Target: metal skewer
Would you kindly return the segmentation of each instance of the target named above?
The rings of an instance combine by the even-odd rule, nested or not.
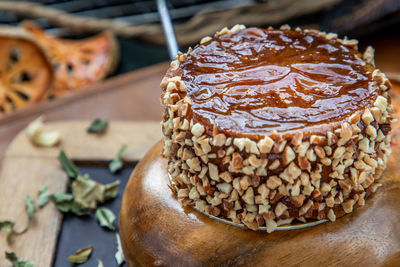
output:
[[[176,39],[175,34],[171,20],[165,0],[157,0],[157,4],[158,10],[161,20],[165,36],[167,43],[169,55],[171,60],[173,60],[176,58],[179,48],[178,50],[178,45]]]

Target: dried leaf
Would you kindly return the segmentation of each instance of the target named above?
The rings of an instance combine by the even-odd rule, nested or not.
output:
[[[55,145],[59,142],[60,138],[60,134],[59,133],[55,131],[49,132],[43,132],[43,117],[41,116],[34,121],[29,124],[26,130],[27,134],[30,139],[34,144],[39,146],[50,147]]]
[[[79,175],[76,179],[71,186],[75,202],[81,206],[85,208],[91,209],[95,209],[97,207],[97,203],[100,202],[100,203],[104,202],[104,197],[105,187],[93,180],[87,175]]]
[[[87,215],[88,213],[84,211],[83,212],[81,208],[74,200],[74,198],[72,194],[58,193],[52,195],[52,198],[58,210],[59,210],[64,213],[69,212],[73,213],[78,216]]]
[[[25,232],[30,226],[32,220],[36,211],[36,208],[34,203],[32,199],[28,196],[26,196],[25,199],[25,207],[28,214],[28,219],[25,230],[22,232]]]
[[[83,263],[87,261],[92,252],[93,248],[93,246],[88,246],[88,247],[81,249],[77,251],[73,254],[68,257],[68,259],[70,262],[77,263]]]
[[[110,163],[109,165],[109,169],[111,173],[115,173],[123,167],[123,162],[121,160],[117,159],[113,159]]]
[[[113,174],[117,172],[121,169],[122,169],[123,165],[123,162],[121,160],[117,159],[113,159],[110,163],[109,165],[109,169],[112,174],[113,172]]]
[[[52,197],[55,202],[56,203],[60,203],[69,201],[73,200],[73,196],[72,194],[64,193],[56,193],[52,195]]]
[[[60,149],[59,155],[58,158],[60,162],[67,174],[70,178],[75,179],[80,173],[80,172],[76,165],[68,158],[63,149]]]
[[[51,195],[50,191],[47,185],[46,185],[39,191],[38,196],[37,203],[40,208],[41,208],[47,204]]]
[[[126,151],[128,146],[126,145],[125,145],[121,147],[121,148],[118,152],[117,157],[110,162],[109,167],[110,171],[113,173],[115,173],[123,167],[122,157],[125,152]]]
[[[104,266],[103,262],[99,259],[98,260],[98,267],[104,267]]]
[[[119,234],[117,232],[116,236],[117,242],[117,252],[115,254],[115,258],[117,262],[118,266],[119,266],[123,263],[125,262],[125,258],[123,253],[121,243]]]
[[[91,124],[87,130],[88,133],[95,133],[100,134],[105,132],[108,126],[108,121],[100,118],[96,118]]]
[[[8,252],[6,251],[5,253],[6,259],[10,261],[13,265],[13,267],[35,267],[35,265],[32,261],[28,260],[22,260],[18,259],[18,258],[14,252]]]
[[[117,155],[117,158],[121,159],[126,150],[127,150],[128,146],[127,145],[123,145],[125,146],[122,146]]]
[[[111,230],[115,230],[115,226],[113,224],[114,220],[115,222],[116,217],[112,211],[112,210],[102,207],[96,210],[96,218],[99,224],[103,227],[107,228]]]
[[[109,199],[116,197],[118,193],[118,189],[119,181],[116,181],[112,183],[104,185],[97,182],[93,180],[87,175],[79,175],[75,181],[71,185],[73,195],[75,202],[79,204],[81,207],[89,209],[95,209],[98,203],[102,203]]]
[[[15,233],[14,230],[15,223],[11,221],[0,221],[0,232],[3,229],[5,229],[7,234],[6,235],[7,239],[7,243],[10,245],[12,242],[12,235]]]
[[[113,198],[117,197],[118,193],[118,187],[121,181],[117,180],[115,182],[108,184],[105,185],[104,197],[104,201],[106,201]]]

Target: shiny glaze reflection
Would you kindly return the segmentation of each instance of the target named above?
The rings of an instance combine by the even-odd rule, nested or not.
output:
[[[243,134],[268,134],[273,129],[282,132],[339,121],[358,110],[372,104],[377,95],[377,86],[371,75],[372,68],[366,65],[360,58],[360,54],[352,48],[343,45],[335,40],[329,41],[315,34],[294,31],[268,30],[250,28],[233,35],[223,35],[196,47],[190,54],[187,61],[182,64],[183,74],[182,78],[187,86],[187,94],[192,99],[193,119],[208,124],[216,124],[222,131]]]

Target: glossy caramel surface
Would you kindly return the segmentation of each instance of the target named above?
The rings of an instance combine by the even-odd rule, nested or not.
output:
[[[308,33],[291,30],[268,30],[249,28],[232,35],[228,34],[216,37],[209,41],[196,47],[181,66],[183,73],[182,77],[187,87],[187,93],[192,101],[193,118],[195,122],[199,121],[208,126],[216,125],[224,132],[242,135],[265,135],[274,130],[283,133],[310,127],[334,124],[341,121],[355,112],[371,105],[377,96],[378,91],[376,82],[372,78],[372,67],[367,65],[361,58],[361,54],[351,47],[346,46],[335,40],[328,40],[314,33]]]

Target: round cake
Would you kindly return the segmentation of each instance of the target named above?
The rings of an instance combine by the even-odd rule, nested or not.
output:
[[[172,190],[183,205],[193,206],[200,211],[256,230],[264,226],[270,233],[280,225],[327,219],[334,221],[338,217],[351,212],[357,206],[364,206],[366,198],[380,186],[379,179],[386,166],[387,158],[390,153],[390,134],[393,109],[388,92],[392,85],[382,72],[375,68],[373,49],[369,46],[363,55],[357,51],[357,40],[338,39],[336,34],[310,30],[292,29],[288,26],[283,26],[279,29],[246,28],[242,25],[237,25],[230,29],[224,28],[213,37],[204,37],[196,47],[185,54],[179,53],[161,83],[162,92],[161,101],[165,108],[162,123],[164,144],[163,155],[167,158]]]

